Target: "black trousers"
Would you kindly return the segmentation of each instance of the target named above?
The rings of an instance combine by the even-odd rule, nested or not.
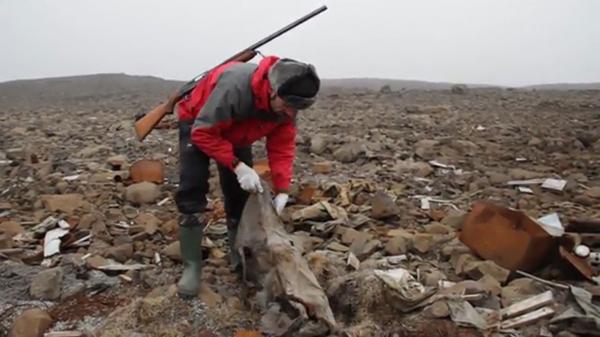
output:
[[[179,152],[180,178],[178,190],[176,193],[175,200],[179,212],[183,214],[191,214],[204,212],[207,204],[207,200],[206,195],[210,189],[208,183],[210,158],[191,142],[191,130],[193,122],[179,121]],[[225,204],[225,210],[228,222],[233,221],[237,222],[240,218],[245,204],[248,197],[248,193],[241,189],[236,177],[235,173],[228,168],[218,164],[219,177]],[[251,147],[247,147],[234,149],[235,156],[251,167],[253,162]]]

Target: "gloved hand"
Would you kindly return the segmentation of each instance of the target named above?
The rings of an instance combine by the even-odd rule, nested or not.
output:
[[[284,193],[280,193],[276,195],[276,196],[273,200],[273,204],[278,215],[280,215],[286,205],[289,198],[288,194]]]
[[[260,180],[260,178],[254,169],[248,166],[245,163],[241,162],[234,168],[234,172],[237,176],[238,181],[242,189],[248,192],[253,193],[262,193],[263,189]]]

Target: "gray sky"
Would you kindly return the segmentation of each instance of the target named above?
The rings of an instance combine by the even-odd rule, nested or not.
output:
[[[600,82],[600,0],[325,0],[225,0],[211,1],[189,0],[0,0],[0,81],[94,73],[123,72],[130,74],[151,75],[172,79],[187,80],[322,4],[328,5],[329,10],[262,48],[261,52],[295,58],[313,63],[323,78],[371,77],[511,85],[559,82]]]

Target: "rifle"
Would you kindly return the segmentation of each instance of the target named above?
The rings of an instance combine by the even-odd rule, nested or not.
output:
[[[135,129],[138,140],[143,141],[144,139],[168,113],[172,113],[176,103],[192,91],[203,76],[204,77],[211,70],[219,66],[232,61],[246,62],[252,59],[257,54],[256,49],[275,39],[326,10],[328,6],[321,6],[321,7],[309,13],[259,41],[245,49],[232,56],[215,67],[195,77],[177,90],[168,98],[166,102],[160,104],[135,122]]]

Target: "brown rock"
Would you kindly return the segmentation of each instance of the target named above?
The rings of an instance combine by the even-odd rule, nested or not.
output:
[[[450,262],[450,263],[454,269],[456,274],[458,275],[462,275],[465,273],[465,269],[466,267],[469,263],[478,261],[478,260],[474,255],[467,253],[463,253],[465,254],[456,254],[451,257]]]
[[[63,212],[69,215],[72,215],[76,209],[77,209],[86,205],[81,194],[60,194],[58,195],[42,195],[41,200],[43,204],[46,209],[52,212]]]
[[[5,221],[0,224],[0,231],[6,233],[8,237],[12,238],[13,237],[18,234],[20,234],[24,232],[24,230],[22,226],[18,223],[14,221]]]
[[[125,198],[131,203],[136,205],[152,203],[156,201],[160,196],[160,190],[159,186],[153,183],[147,182],[142,182],[128,186],[125,192]]]
[[[89,229],[93,225],[96,220],[96,216],[94,214],[90,213],[86,214],[85,214],[80,218],[78,228],[85,229]]]
[[[385,250],[388,255],[399,255],[406,254],[412,247],[412,237],[399,236],[395,236],[387,242],[385,246]]]
[[[462,227],[465,221],[467,214],[468,213],[460,211],[452,210],[446,217],[441,220],[441,223],[445,225],[455,229],[455,230],[459,230],[463,228]]]
[[[229,307],[235,310],[241,310],[242,308],[242,304],[239,298],[235,297],[231,297],[227,298],[226,302]]]
[[[392,198],[386,193],[382,191],[377,191],[371,199],[371,217],[377,219],[381,219],[393,216],[399,214],[399,209]]]
[[[211,289],[208,285],[203,283],[200,288],[199,295],[199,297],[205,305],[210,308],[214,308],[215,307],[223,301],[223,299],[221,295]]]
[[[432,224],[425,225],[424,228],[425,232],[431,234],[448,234],[455,231],[454,230],[454,229],[448,226],[444,225],[440,223],[430,223]]]
[[[144,228],[145,232],[150,235],[153,235],[158,229],[161,222],[161,220],[159,219],[154,215],[150,213],[140,213],[134,220],[135,224]]]
[[[333,170],[333,162],[329,161],[324,161],[322,162],[318,162],[313,164],[312,170],[314,173],[321,174],[327,174],[332,172]]]
[[[25,311],[18,317],[14,321],[10,332],[9,337],[42,337],[44,333],[52,324],[52,319],[46,311],[36,308],[32,309],[29,309]]]
[[[415,154],[421,158],[425,160],[432,160],[437,154],[436,148],[439,144],[439,142],[435,140],[425,139],[421,140],[414,144]]]
[[[113,247],[109,248],[107,252],[107,256],[119,262],[123,263],[129,260],[133,255],[133,245],[130,243],[126,243]]]
[[[488,175],[490,183],[494,185],[502,185],[507,183],[507,182],[511,180],[511,177],[508,175],[496,172],[489,172]]]
[[[506,307],[510,305],[525,299],[531,296],[536,295],[541,293],[545,290],[543,286],[531,279],[527,278],[519,278],[513,280],[506,286],[501,289],[501,301],[503,306]]]
[[[355,241],[360,240],[365,242],[369,240],[371,237],[370,233],[361,232],[351,228],[346,228],[343,233],[341,238],[341,242],[346,245],[352,245]]]
[[[9,249],[13,247],[14,243],[10,235],[1,230],[0,231],[0,249]]]
[[[497,265],[497,264],[492,261],[489,260],[485,261],[476,261],[470,262],[466,265],[463,272],[473,279],[479,279],[487,275],[488,275],[495,279],[500,283],[505,283],[510,273],[510,271]]]
[[[360,240],[354,241],[352,245],[350,246],[350,250],[359,260],[363,260],[372,254],[381,247],[381,242],[378,240],[371,240],[367,238],[365,242],[362,238]]]
[[[484,275],[478,282],[484,287],[486,291],[495,296],[501,295],[500,294],[502,289],[501,285],[496,278],[495,278],[490,275]]]
[[[418,252],[422,253],[426,253],[430,251],[436,243],[436,238],[434,235],[430,234],[418,233],[420,234],[416,234],[413,238],[413,246]]]
[[[99,269],[98,268],[109,264],[108,262],[105,258],[95,255],[97,256],[92,256],[88,258],[85,260],[87,265],[91,268],[95,269]]]
[[[41,271],[33,280],[30,286],[30,293],[31,297],[35,299],[48,300],[55,300],[60,299],[63,276],[63,272],[62,268],[59,267]]]
[[[180,242],[178,241],[174,241],[168,245],[163,249],[162,253],[171,259],[175,261],[181,262],[182,260],[180,249]]]
[[[67,192],[69,186],[68,182],[64,181],[60,181],[56,183],[55,188],[57,193],[59,194],[63,194],[66,192]]]
[[[508,174],[512,180],[523,180],[539,178],[543,178],[544,174],[542,173],[530,171],[518,168],[513,168],[508,171]]]
[[[458,242],[452,242],[444,245],[441,250],[443,256],[448,257],[453,256],[457,256],[461,254],[469,254],[471,251],[468,247],[461,242],[460,241]]]
[[[356,161],[365,151],[364,145],[360,143],[356,142],[354,143],[346,144],[342,146],[333,153],[334,158],[338,161],[344,163],[351,163]]]
[[[579,196],[575,196],[573,200],[575,202],[584,206],[594,206],[596,203],[596,201],[590,197],[586,195],[577,195]]]
[[[178,230],[178,223],[177,219],[171,219],[173,220],[166,221],[162,223],[160,229],[163,234],[166,235],[172,236],[176,234]]]
[[[448,304],[444,301],[440,300],[435,302],[428,307],[427,307],[425,311],[428,316],[435,318],[445,318],[449,316],[450,316],[450,310]]]
[[[600,186],[594,186],[596,187],[592,187],[585,192],[585,195],[591,198],[598,199],[600,199]]]
[[[349,251],[349,247],[346,246],[337,242],[333,241],[326,247],[330,250],[340,252],[347,252]]]
[[[440,271],[436,269],[427,269],[422,272],[421,275],[423,281],[422,282],[425,286],[436,287],[438,287],[440,281],[444,280],[448,280],[445,274]]]
[[[408,173],[418,177],[426,177],[430,175],[434,170],[428,163],[424,162],[415,162],[411,159],[407,160],[401,161],[396,162],[395,169],[400,173]]]
[[[328,140],[326,136],[317,134],[311,137],[311,141],[310,150],[313,153],[318,154],[322,154],[327,150],[328,144]]]

